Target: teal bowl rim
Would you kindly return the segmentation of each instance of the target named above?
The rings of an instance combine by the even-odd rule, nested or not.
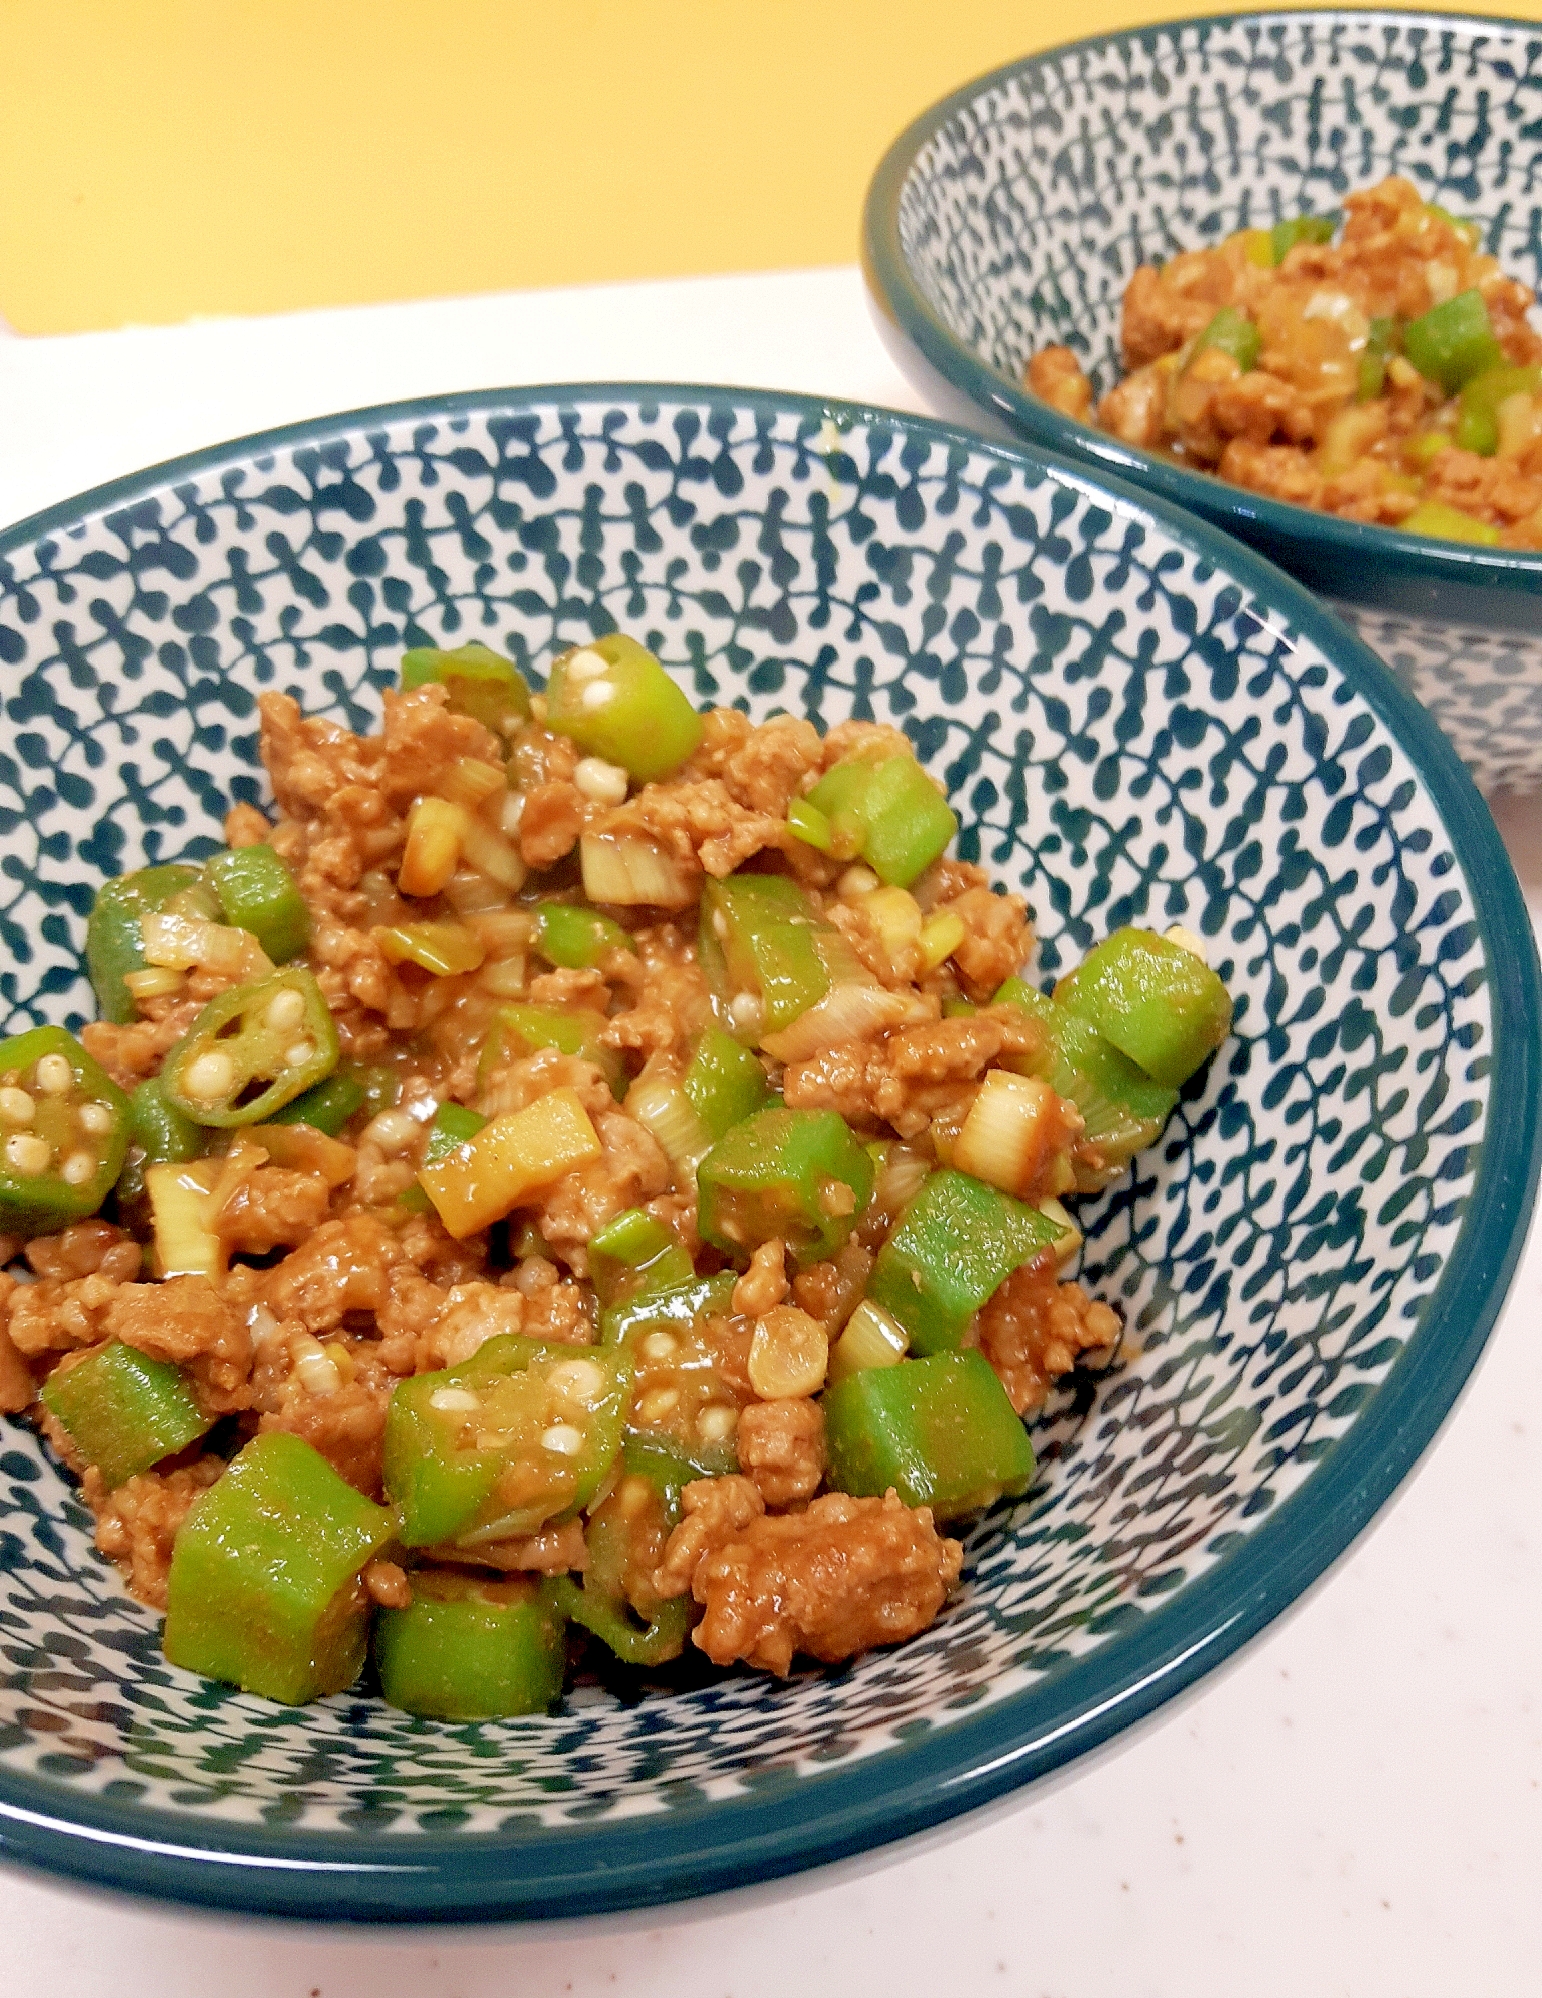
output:
[[[1273,8],[1181,18],[1069,41],[998,66],[956,89],[923,112],[892,141],[873,174],[864,202],[860,250],[865,283],[876,306],[950,388],[1006,425],[1013,436],[1111,474],[1250,541],[1300,550],[1313,569],[1310,581],[1338,588],[1357,601],[1356,576],[1372,584],[1364,599],[1390,609],[1409,587],[1463,592],[1452,613],[1474,623],[1487,621],[1472,592],[1497,585],[1508,595],[1542,599],[1542,552],[1496,549],[1438,540],[1277,501],[1179,466],[1057,411],[979,359],[933,308],[910,271],[899,237],[899,210],[904,184],[920,152],[946,123],[983,94],[1052,60],[1114,48],[1190,28],[1310,21],[1328,23],[1350,19],[1458,31],[1503,29],[1527,33],[1542,43],[1542,20],[1374,8]],[[1542,608],[1528,601],[1518,614],[1529,627]],[[1437,605],[1408,602],[1410,616]]]
[[[993,443],[935,420],[833,399],[685,384],[601,383],[474,391],[382,405],[275,428],[192,453],[98,487],[0,533],[0,559],[94,514],[230,460],[335,440],[385,423],[604,404],[650,406],[678,401],[770,418],[786,414],[908,431],[1018,469],[1047,473],[1089,496],[1113,498],[1258,595],[1327,655],[1390,730],[1421,776],[1472,891],[1494,1006],[1492,1102],[1514,1109],[1486,1136],[1463,1228],[1417,1330],[1346,1436],[1243,1542],[1134,1626],[1022,1691],[918,1739],[812,1778],[788,1778],[769,1793],[695,1804],[658,1817],[498,1834],[353,1835],[232,1825],[78,1793],[0,1769],[0,1858],[120,1892],[223,1911],[322,1922],[428,1924],[579,1920],[726,1893],[868,1853],[989,1804],[1103,1746],[1231,1657],[1324,1577],[1407,1475],[1452,1411],[1498,1316],[1521,1253],[1542,1163],[1538,1108],[1542,1047],[1542,975],[1523,895],[1493,819],[1446,739],[1372,652],[1280,569],[1194,516],[1048,452]]]

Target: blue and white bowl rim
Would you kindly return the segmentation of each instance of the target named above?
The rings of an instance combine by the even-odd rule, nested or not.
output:
[[[258,1911],[305,1920],[403,1923],[573,1921],[730,1892],[856,1857],[929,1831],[1066,1768],[1198,1684],[1322,1581],[1412,1469],[1451,1414],[1493,1329],[1521,1254],[1542,1164],[1538,1110],[1542,1047],[1542,987],[1526,904],[1494,821],[1447,740],[1377,657],[1281,569],[1182,508],[1033,445],[1001,445],[929,418],[835,399],[697,384],[616,382],[487,389],[390,403],[272,428],[166,461],[92,489],[0,532],[0,560],[74,524],[214,467],[297,446],[325,444],[388,423],[604,404],[689,403],[733,412],[902,429],[1015,468],[1043,471],[1086,496],[1112,497],[1279,609],[1289,625],[1323,650],[1394,735],[1420,772],[1473,894],[1493,1001],[1492,1101],[1514,1112],[1488,1132],[1458,1242],[1397,1365],[1354,1421],[1352,1449],[1339,1446],[1230,1553],[1120,1634],[1032,1685],[928,1735],[766,1799],[749,1794],[672,1809],[667,1816],[493,1835],[422,1831],[400,1845],[337,1833],[228,1824],[61,1790],[0,1768],[0,1858],[123,1892],[235,1913]]]
[[[1035,450],[1053,450],[1050,439],[1067,438],[1114,477],[1134,480],[1142,490],[1189,511],[1202,507],[1212,518],[1224,508],[1261,538],[1310,539],[1342,562],[1365,561],[1414,586],[1491,580],[1542,599],[1542,553],[1452,542],[1314,511],[1231,486],[1144,451],[1053,409],[978,357],[937,313],[911,272],[899,235],[900,204],[906,180],[927,144],[948,122],[992,90],[1040,64],[1197,28],[1221,29],[1251,23],[1337,21],[1359,16],[1383,24],[1439,30],[1496,29],[1542,38],[1542,23],[1516,18],[1369,8],[1268,9],[1157,22],[1062,43],[984,73],[937,102],[899,133],[874,172],[864,203],[860,250],[869,290],[877,304],[945,380],[1017,437],[1029,437]]]

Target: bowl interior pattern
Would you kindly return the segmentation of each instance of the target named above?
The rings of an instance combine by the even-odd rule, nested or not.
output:
[[[1489,928],[1520,907],[1496,834],[1444,745],[1372,660],[1268,566],[1136,498],[921,422],[781,397],[619,389],[446,399],[257,440],[151,473],[0,540],[0,880],[5,1030],[90,1014],[78,951],[96,883],[124,867],[210,851],[229,797],[263,800],[253,696],[271,686],[354,728],[371,727],[404,645],[481,638],[510,650],[537,682],[556,650],[617,625],[646,635],[701,704],[900,722],[961,810],[961,848],[1033,902],[1041,982],[1120,921],[1197,929],[1237,999],[1237,1036],[1189,1090],[1165,1142],[1086,1214],[1086,1278],[1125,1315],[1128,1363],[1064,1396],[1039,1426],[1042,1472],[1029,1499],[1000,1508],[970,1536],[966,1588],[926,1636],[838,1671],[684,1681],[631,1693],[582,1684],[553,1718],[459,1727],[412,1719],[357,1695],[288,1711],[177,1672],[92,1546],[88,1516],[28,1428],[0,1429],[0,1851],[151,1892],[289,1912],[442,1917],[562,1914],[685,1896],[881,1843],[1035,1775],[1123,1725],[1260,1626],[1342,1549],[1429,1438],[1481,1347],[1517,1251],[1531,1192],[1534,965]]]
[[[1290,215],[1335,211],[1346,194],[1396,172],[1433,200],[1484,222],[1484,249],[1535,291],[1542,288],[1542,32],[1535,24],[1342,11],[1253,15],[1152,26],[1052,50],[985,79],[939,107],[934,130],[899,142],[905,173],[895,201],[899,253],[908,276],[949,339],[1002,381],[999,391],[952,376],[1027,435],[1132,468],[1160,490],[1243,533],[1324,588],[1433,709],[1486,786],[1542,778],[1542,559],[1519,558],[1524,596],[1508,611],[1493,577],[1486,604],[1442,605],[1472,550],[1429,556],[1435,544],[1351,526],[1337,575],[1314,573],[1313,528],[1298,513],[1178,470],[1053,414],[1020,389],[1025,360],[1047,343],[1070,345],[1102,393],[1119,377],[1120,300],[1135,268]],[[1427,587],[1372,605],[1393,538],[1429,569]],[[958,361],[934,346],[930,356],[947,374]]]

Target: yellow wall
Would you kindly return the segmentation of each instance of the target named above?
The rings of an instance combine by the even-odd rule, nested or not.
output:
[[[853,260],[861,194],[875,160],[898,128],[945,90],[994,64],[1077,34],[1210,9],[1186,0],[857,0],[0,0],[0,316],[29,333],[622,278],[840,263]],[[1514,0],[1515,10],[1542,19],[1542,0]]]

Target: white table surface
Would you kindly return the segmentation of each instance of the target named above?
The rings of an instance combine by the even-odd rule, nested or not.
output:
[[[1016,1998],[1373,1998],[1433,1993],[1499,1997],[1542,1989],[1542,1710],[1536,1597],[1542,1499],[1542,1250],[1533,1242],[1479,1377],[1412,1487],[1313,1599],[1224,1674],[1121,1751],[975,1830],[852,1879],[807,1882],[780,1902],[608,1935],[396,1938],[187,1918],[0,1871],[0,1984],[9,1998],[528,1998],[667,1992],[671,1998],[785,1998],[801,1990],[910,1998],[1001,1992]],[[758,384],[921,408],[872,333],[854,269],[499,297],[28,341],[0,336],[0,524],[168,455],[275,423],[404,396],[500,384],[623,378]],[[1542,805],[1504,800],[1497,810],[1535,921],[1542,904]]]

